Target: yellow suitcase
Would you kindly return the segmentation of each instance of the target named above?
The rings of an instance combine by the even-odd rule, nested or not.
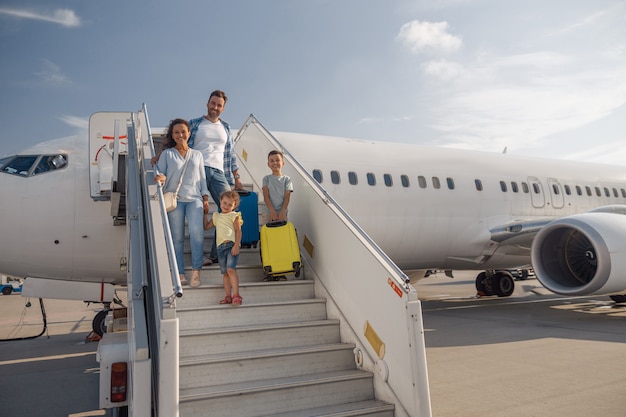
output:
[[[264,273],[267,280],[278,280],[289,274],[293,273],[295,277],[299,277],[301,269],[301,260],[297,234],[294,226],[291,222],[285,221],[280,222],[269,222],[261,228],[260,237],[261,257]]]

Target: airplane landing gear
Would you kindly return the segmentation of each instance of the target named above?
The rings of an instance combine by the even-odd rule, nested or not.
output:
[[[108,314],[112,309],[111,302],[103,302],[104,309],[97,313],[92,321],[92,330],[97,336],[102,337],[105,332],[106,334],[106,318]],[[116,293],[112,302],[123,307],[124,307],[122,300],[117,297]],[[85,301],[88,305],[92,302]]]
[[[513,293],[515,286],[513,277],[508,271],[497,271],[489,270],[479,273],[476,279],[475,285],[479,296],[487,296],[496,295],[499,297],[508,297]]]
[[[111,310],[110,303],[105,304],[105,309],[97,313],[94,318],[92,322],[92,329],[94,333],[101,337],[106,331],[106,325],[105,321],[109,311]]]

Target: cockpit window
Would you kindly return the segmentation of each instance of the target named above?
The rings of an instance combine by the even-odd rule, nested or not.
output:
[[[0,160],[1,172],[26,177],[36,175],[55,170],[65,168],[68,162],[68,156],[64,154],[58,154],[54,155],[18,155]]]

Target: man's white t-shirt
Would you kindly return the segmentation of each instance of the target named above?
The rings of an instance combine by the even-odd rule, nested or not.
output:
[[[224,171],[224,154],[227,137],[226,130],[220,121],[213,123],[205,118],[200,124],[196,133],[193,148],[201,152],[204,158],[204,165]]]

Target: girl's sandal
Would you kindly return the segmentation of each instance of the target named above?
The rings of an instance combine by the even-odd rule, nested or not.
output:
[[[238,295],[235,295],[232,300],[233,305],[237,305],[238,306],[242,304],[242,297]]]
[[[231,304],[233,300],[232,300],[231,296],[226,296],[225,298],[219,301],[219,304]]]

